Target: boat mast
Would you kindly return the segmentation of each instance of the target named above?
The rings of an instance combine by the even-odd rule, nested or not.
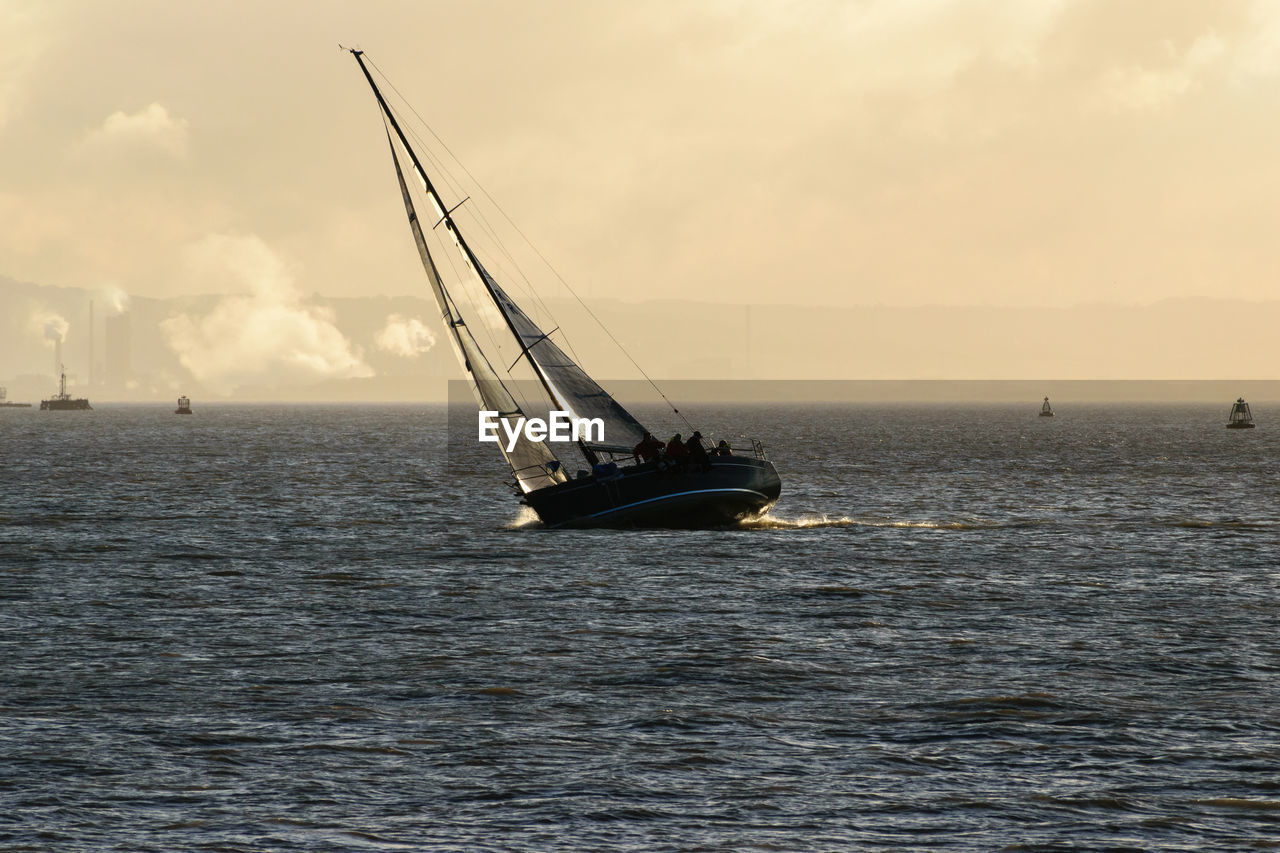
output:
[[[522,337],[511,320],[489,282],[483,267],[455,224],[451,215],[453,209],[446,209],[440,197],[363,60],[363,50],[349,49],[359,65],[383,112],[409,156],[416,172],[440,217],[437,225],[443,223],[464,255],[467,264],[476,274],[501,315],[509,330],[521,348],[521,354],[531,366],[552,401],[568,407],[554,388],[535,359],[531,357]]]

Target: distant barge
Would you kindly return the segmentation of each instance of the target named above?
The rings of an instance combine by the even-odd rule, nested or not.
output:
[[[0,407],[9,408],[31,408],[32,404],[28,403],[23,403],[7,402],[7,389],[4,387],[0,387]]]
[[[66,378],[65,367],[62,367],[60,375],[60,389],[58,394],[51,398],[41,402],[39,410],[56,411],[83,410],[92,410],[88,400],[84,398],[72,398],[66,391]]]

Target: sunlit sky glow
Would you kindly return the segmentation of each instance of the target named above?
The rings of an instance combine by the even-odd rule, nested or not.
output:
[[[1280,198],[1280,2],[869,0],[862,2],[287,2],[7,2],[0,13],[0,274],[43,284],[107,288],[154,296],[246,290],[243,279],[192,261],[219,239],[262,248],[304,294],[424,294],[372,98],[342,43],[364,47],[571,283],[595,297],[678,297],[754,303],[1053,305],[1203,296],[1272,300],[1280,243],[1272,238]]]

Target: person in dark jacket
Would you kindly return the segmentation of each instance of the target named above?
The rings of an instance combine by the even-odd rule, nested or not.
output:
[[[695,467],[704,472],[710,471],[712,466],[708,455],[702,441],[702,437],[700,431],[695,431],[686,444],[688,452],[690,464]]]
[[[666,460],[674,471],[683,471],[688,461],[689,452],[687,447],[682,438],[681,434],[677,433],[668,443],[665,450]]]

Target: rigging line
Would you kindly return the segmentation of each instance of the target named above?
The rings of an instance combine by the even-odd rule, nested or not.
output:
[[[417,143],[419,151],[424,152],[424,158],[432,169],[433,174],[442,177],[444,188],[456,197],[464,196],[464,190],[460,182],[446,168],[444,161],[438,157],[434,151],[410,124],[408,134]],[[445,200],[441,197],[440,201],[442,206],[446,204]]]
[[[351,51],[379,103],[418,171],[427,189],[432,195],[432,200],[438,204],[438,192],[430,181],[424,174],[416,153],[412,149],[398,122],[390,110],[381,91],[377,86],[359,51]],[[447,223],[447,229],[459,248],[465,256],[468,267],[479,272],[482,265],[462,235],[456,228],[450,217]],[[501,310],[500,298],[498,288],[486,275],[482,281],[492,300],[499,310],[508,328],[516,338],[522,337],[512,316]],[[529,361],[540,381],[552,397],[559,396],[545,370],[534,360]],[[594,462],[593,457],[586,451],[584,445],[584,453]]]
[[[461,184],[412,126],[411,124],[407,134],[417,142],[423,157],[431,167],[433,174],[442,177],[444,186],[456,196],[463,195],[464,190]],[[487,268],[498,270],[503,278],[508,277],[509,269],[491,253],[489,244],[472,247]],[[481,211],[481,221],[485,227],[481,229],[482,234],[487,235],[501,253],[515,261],[500,239],[487,224]],[[443,238],[439,238],[452,261],[454,254],[454,249],[447,246]],[[462,201],[448,209],[447,214],[453,214],[460,207]],[[435,230],[449,216],[445,215],[438,220],[431,230]],[[455,265],[454,270],[459,280],[464,279]],[[516,272],[519,278],[525,278],[516,265]],[[469,294],[470,300],[475,301],[475,294]],[[443,209],[444,201],[439,199]]]
[[[440,178],[445,188],[457,196],[463,196],[467,193],[464,185],[448,167],[444,160],[436,155],[433,147],[427,144],[424,138],[419,134],[416,126],[405,121],[402,113],[400,117],[403,131],[418,144],[419,150],[430,165],[434,174]],[[394,84],[373,62],[369,60],[385,84],[390,87],[402,103],[432,135],[439,142],[439,137],[425,122]],[[510,257],[510,253],[485,218],[482,211],[478,211],[480,230],[494,242],[502,253]]]
[[[618,348],[671,409],[692,429],[692,424],[669,399],[653,379],[647,374],[630,353],[612,333],[542,253],[507,214],[500,204],[492,197],[448,146],[434,131],[430,126],[373,61],[369,59],[369,63],[377,70],[379,74],[396,93],[441,146],[454,160],[480,191],[553,274]]]
[[[397,109],[393,109],[391,104],[384,99],[387,109],[397,114],[402,130],[409,137],[418,144],[418,151],[431,167],[434,175],[442,179],[446,189],[460,196],[463,194],[461,183],[450,171],[442,160],[436,156],[432,147],[428,146],[423,138],[414,126],[405,122],[403,113]],[[377,70],[380,78],[394,91],[402,104],[417,116],[420,123],[426,124],[409,102],[385,74],[381,72],[372,59],[365,54],[365,60]],[[440,198],[441,205],[445,203],[443,198]]]
[[[476,299],[476,277],[461,272],[454,247],[447,245],[445,237],[436,232],[432,236],[440,253],[445,256],[453,274],[453,278],[463,290],[469,302],[479,316],[481,334],[497,354],[505,359],[503,342],[485,316],[486,306],[491,305],[486,294]],[[532,405],[524,387],[530,380],[517,378],[509,369],[504,372],[512,385],[507,389],[525,412],[533,412],[542,406],[540,401],[537,407]],[[466,318],[453,295],[446,293],[454,313],[470,330],[476,328]],[[494,367],[495,376],[501,381],[501,377]],[[470,331],[471,336],[475,338],[475,331]],[[516,341],[517,347],[522,342]]]
[[[507,280],[522,281],[525,286],[522,290],[522,295],[530,297],[545,318],[547,324],[555,324],[554,314],[536,289],[513,254],[489,220],[482,207],[472,208],[477,229],[492,241],[493,254],[486,249],[486,265],[497,269],[502,268],[500,263],[494,263],[500,255],[505,257],[511,265],[511,274],[502,276]],[[409,124],[407,131],[426,153],[434,172],[442,175],[449,190],[460,197],[466,192],[461,181],[418,133],[416,126]],[[370,58],[370,63],[403,104],[468,176],[475,185],[480,185],[426,121]],[[567,336],[562,336],[562,340],[569,348],[574,358],[578,356]],[[545,322],[541,315],[538,322]]]
[[[462,324],[478,350],[480,355],[488,364],[494,378],[505,388],[522,411],[528,413],[535,411],[525,393],[523,386],[524,382],[513,376],[508,369],[506,376],[509,382],[504,382],[502,376],[489,360],[483,349],[476,340],[472,324],[467,320],[453,295],[446,289],[445,294],[451,312]],[[503,349],[488,324],[482,320],[480,324],[483,335],[500,355]],[[449,263],[455,274],[455,280],[464,283],[465,279],[457,275],[456,261],[450,257]],[[452,252],[447,251],[447,247],[440,246],[442,253],[451,257]]]
[[[538,414],[537,410],[531,407],[523,389],[530,380],[517,380],[508,371],[507,375],[509,381],[505,382],[476,342],[464,320],[451,294],[446,291],[445,296],[454,315],[458,317],[467,335],[471,337],[472,345],[476,347],[479,355],[485,362],[492,374],[493,378],[506,392],[510,396],[518,411],[510,414]],[[548,444],[547,451],[554,458],[563,462]],[[473,374],[473,384],[479,385],[479,379]]]
[[[423,229],[424,238],[429,240],[435,244],[437,254],[445,258],[453,274],[453,280],[465,293],[467,300],[479,315],[481,334],[495,351],[502,355],[505,349],[501,339],[495,335],[493,325],[485,318],[483,306],[489,301],[487,296],[477,300],[475,277],[462,272],[458,265],[456,246],[450,245],[450,241],[438,231]],[[414,191],[418,196],[423,194],[422,188],[418,185]],[[468,328],[477,328],[468,322]]]
[[[409,129],[410,134],[418,143],[436,174],[443,174],[446,184],[450,186],[451,191],[460,195],[463,191],[461,185],[435,154],[431,147],[426,144],[411,125]],[[509,276],[511,278],[529,280],[524,275],[515,259],[485,219],[480,210],[481,232],[489,236],[501,254],[508,257],[515,268],[516,274]],[[473,245],[473,250],[479,255],[483,254],[482,264],[488,269],[494,269],[504,278],[508,277],[508,268],[502,262],[501,257],[491,254],[489,245],[477,247]],[[543,305],[544,311],[551,323],[554,323],[554,316],[547,306]],[[455,275],[460,282],[465,278],[458,271],[457,267],[453,266]],[[452,266],[454,252],[445,247],[445,250],[449,257]],[[527,289],[540,304],[540,299],[532,288]],[[449,209],[448,213],[455,212],[462,202]],[[491,342],[495,343],[501,352],[501,343],[490,338]],[[469,293],[469,299],[476,303],[474,295]],[[566,344],[572,349],[571,344],[566,340]],[[447,215],[439,220],[443,222]],[[444,238],[437,238],[443,243]]]
[[[488,239],[476,243],[475,239],[468,241],[486,269],[497,273],[501,281],[523,283],[523,287],[514,289],[524,302],[526,298],[533,303],[535,320],[541,325],[557,325],[554,314],[532,283],[515,256],[503,240],[485,214],[483,206],[471,205],[471,216],[463,216],[476,227],[467,229]],[[443,175],[450,191],[460,196],[465,192],[462,182],[458,180],[415,130],[412,135],[427,152],[433,168]],[[561,340],[568,348],[575,360],[581,360],[568,337],[562,334]],[[452,213],[459,208],[461,202],[448,210]]]
[[[485,266],[502,272],[502,278],[509,286],[513,281],[516,285],[515,290],[522,298],[527,297],[532,302],[536,321],[541,325],[557,325],[554,313],[525,272],[521,264],[485,214],[483,205],[476,205],[470,210],[480,231],[492,241],[492,247],[486,247]],[[569,349],[575,360],[580,360],[568,337],[562,335],[562,340]],[[502,262],[505,257],[509,267]],[[476,185],[483,192],[477,181]]]
[[[473,206],[472,213],[481,232],[492,241],[492,247],[486,247],[486,267],[502,272],[502,280],[517,285],[512,289],[524,300],[526,296],[534,309],[534,318],[541,325],[558,325],[554,313],[524,270],[521,264],[486,216],[482,205]],[[576,361],[580,359],[568,337],[562,335],[562,340]],[[507,264],[502,263],[505,257]]]
[[[527,280],[516,262],[499,242],[498,248],[509,258],[513,266],[508,267],[501,256],[494,254],[489,246],[473,247],[486,271],[497,281]],[[539,327],[554,326],[559,328],[554,315],[532,288],[524,288],[522,292],[517,288],[517,296],[523,300],[523,296],[532,296],[536,307],[541,307],[541,311],[534,311],[531,318]],[[569,349],[575,360],[579,360],[567,338],[562,335],[561,340]]]
[[[503,350],[502,343],[494,334],[490,323],[486,321],[483,315],[483,308],[479,307],[485,303],[475,300],[473,277],[461,273],[458,266],[455,247],[448,245],[445,239],[437,232],[430,232],[423,230],[423,237],[435,243],[435,253],[444,258],[452,272],[452,279],[464,292],[468,300],[480,316],[479,328],[490,346],[501,355]],[[457,305],[457,301],[450,297],[458,317],[464,321],[469,329],[476,329],[462,314]]]
[[[384,114],[383,121],[397,176],[404,198],[404,203],[424,267],[429,274],[444,319],[449,327],[447,333],[463,359],[477,398],[483,407],[487,403],[491,405],[494,401],[491,381],[497,384],[513,408],[507,416],[521,414],[520,407],[497,375],[487,357],[479,348],[457,309],[452,297],[441,279],[430,251],[427,247],[410,188],[404,177],[391,135],[391,129]],[[518,481],[523,482],[510,457],[504,453]]]
[[[446,331],[450,336],[459,337],[464,333],[471,339],[473,346],[479,347],[472,333],[444,282],[439,280],[438,270],[435,274],[439,291],[445,303],[439,306],[443,320],[450,326]],[[467,369],[470,374],[471,383],[478,391],[480,386],[479,366],[474,363],[472,358],[463,351],[462,356],[467,360]],[[426,243],[428,232],[423,231],[416,209],[417,205],[411,203],[410,224]],[[392,143],[392,156],[401,178],[401,186],[407,192],[414,193],[403,179],[403,175],[400,171],[398,159]],[[427,254],[447,257],[452,265],[452,252],[444,251],[441,245],[433,254],[429,248]],[[391,138],[391,130],[386,116],[382,114],[382,119],[389,143]],[[462,326],[462,333],[458,330],[457,326]],[[488,361],[480,351],[481,357]],[[495,379],[501,380],[495,375]]]
[[[431,126],[377,65],[375,61],[366,54],[365,59],[443,149],[511,226],[577,300],[586,307],[580,298],[525,235]],[[524,282],[526,291],[546,315],[549,324],[555,323],[555,316],[496,232],[483,213],[483,207],[475,210],[483,231],[493,240],[500,252],[508,257],[519,280]],[[593,320],[600,326],[645,378],[670,405],[666,397],[595,315],[591,314]],[[431,157],[433,167],[439,168],[455,193],[462,195],[460,183],[438,158]],[[581,360],[568,336],[562,333],[561,339],[576,362]],[[415,138],[429,153],[430,148],[417,134],[415,129],[410,128]]]
[[[502,343],[494,333],[492,326],[485,317],[484,301],[476,300],[474,290],[475,286],[471,276],[462,274],[459,269],[455,253],[450,246],[445,245],[443,238],[433,234],[439,244],[438,250],[446,259],[452,271],[454,280],[462,289],[467,299],[475,310],[480,322],[479,327],[488,344],[500,355],[504,352]],[[471,328],[475,328],[461,313],[457,306],[456,300],[451,300],[458,315]]]

